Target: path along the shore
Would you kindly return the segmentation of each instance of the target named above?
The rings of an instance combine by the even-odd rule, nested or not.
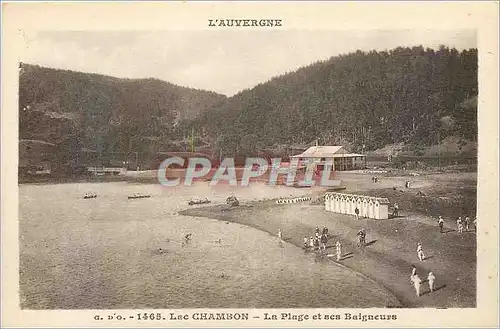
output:
[[[282,229],[284,240],[298,247],[302,247],[303,237],[313,235],[315,227],[328,227],[330,236],[326,254],[335,254],[334,244],[338,239],[342,244],[344,257],[338,263],[366,276],[392,292],[405,307],[476,307],[476,236],[474,232],[459,234],[448,225],[445,233],[441,233],[433,219],[421,215],[403,214],[399,219],[379,220],[364,219],[356,220],[352,216],[326,212],[323,205],[312,205],[308,203],[279,205],[272,201],[250,202],[240,207],[229,208],[222,206],[201,207],[182,211],[183,215],[214,218],[247,225],[264,231],[276,237],[278,229]],[[415,290],[410,281],[411,265],[417,266],[417,273],[423,281],[420,298],[416,296]],[[360,228],[366,228],[368,247],[357,248],[357,233]],[[430,270],[436,275],[435,291],[430,293],[426,279]],[[421,242],[427,259],[422,262],[417,259],[417,242]],[[334,257],[324,257],[332,261]]]

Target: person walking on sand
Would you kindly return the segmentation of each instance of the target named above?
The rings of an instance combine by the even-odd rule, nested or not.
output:
[[[439,216],[438,223],[440,231],[440,233],[443,233],[444,224],[444,220],[443,220],[442,216]]]
[[[399,215],[399,205],[396,203],[394,203],[393,217],[398,217]]]
[[[339,240],[338,242],[337,240],[336,245],[336,255],[337,261],[340,261],[342,254],[342,246]]]
[[[417,254],[418,258],[420,261],[424,261],[425,260],[425,256],[422,248],[422,244],[419,242],[417,246]]]
[[[422,281],[418,275],[417,274],[412,277],[412,282],[415,288],[417,297],[421,296],[420,295],[420,289]]]
[[[359,220],[359,209],[356,205],[355,212],[355,219],[358,220]]]
[[[467,216],[466,216],[464,221],[465,225],[465,231],[468,232],[469,230],[470,222],[470,218]]]
[[[304,235],[303,241],[303,245],[304,249],[307,249],[309,245],[309,240],[306,235],[305,237]]]
[[[432,273],[434,272],[429,272],[428,277],[427,276],[430,291],[433,292],[434,290],[434,283],[436,278],[434,274]]]
[[[309,240],[309,245],[311,250],[314,250],[314,238],[311,236]]]
[[[278,229],[278,237],[281,242],[282,240],[282,233],[281,229]]]

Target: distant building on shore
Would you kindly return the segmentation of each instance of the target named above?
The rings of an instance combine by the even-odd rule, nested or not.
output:
[[[301,161],[315,164],[318,170],[323,170],[328,163],[329,162],[333,163],[332,171],[341,171],[361,169],[366,168],[366,156],[362,154],[350,153],[342,146],[313,146],[299,154],[291,156],[292,159],[297,158]]]

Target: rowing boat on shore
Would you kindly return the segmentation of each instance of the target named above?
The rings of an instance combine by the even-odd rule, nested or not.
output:
[[[152,196],[148,195],[136,195],[134,196],[128,196],[128,199],[136,199],[149,198]]]

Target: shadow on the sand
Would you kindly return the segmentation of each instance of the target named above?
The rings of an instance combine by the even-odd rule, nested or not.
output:
[[[442,285],[438,287],[435,288],[433,292],[435,292],[442,289],[446,287],[446,284],[445,284],[443,285]],[[429,290],[427,291],[422,293],[421,296],[424,295],[429,294],[432,292]]]
[[[352,258],[355,256],[351,254],[352,255],[346,256],[344,256],[340,258],[341,261],[344,260],[351,258]]]
[[[423,259],[424,261],[427,260],[434,258],[434,256],[430,255],[432,256],[428,256]]]
[[[451,232],[454,232],[456,230],[452,229],[448,229],[450,230],[446,230],[441,233],[444,234]]]
[[[369,246],[377,242],[377,240],[373,240],[365,244],[365,246]]]

